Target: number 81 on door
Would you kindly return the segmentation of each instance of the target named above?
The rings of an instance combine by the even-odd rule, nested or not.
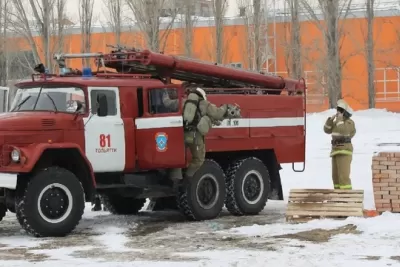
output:
[[[96,148],[96,153],[112,153],[117,152],[117,149],[112,147],[111,141],[112,139],[110,134],[100,134],[98,138],[99,138],[99,146],[100,147]]]

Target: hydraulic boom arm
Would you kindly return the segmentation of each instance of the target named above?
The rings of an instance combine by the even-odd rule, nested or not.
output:
[[[275,89],[279,90],[286,89],[290,91],[305,91],[305,85],[304,80],[297,80],[285,78],[271,74],[267,74],[214,64],[182,57],[167,55],[152,52],[148,50],[126,49],[122,50],[121,48],[109,54],[105,54],[103,59],[106,67],[115,69],[119,72],[124,73],[137,73],[150,74],[155,77],[176,79],[177,80],[202,84],[206,87],[219,88],[227,87],[234,88],[258,88]]]

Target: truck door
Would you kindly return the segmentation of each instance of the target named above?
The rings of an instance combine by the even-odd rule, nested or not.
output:
[[[149,88],[143,92],[143,102],[144,111],[143,116],[135,119],[136,133],[136,143],[138,163],[139,168],[143,169],[172,168],[184,168],[186,165],[186,150],[184,142],[183,119],[181,114],[182,106],[182,99],[179,95],[179,91],[176,85],[165,85],[163,88]],[[173,106],[168,106],[163,103],[163,93],[168,93],[172,99],[176,98]]]
[[[9,88],[7,87],[0,87],[0,113],[8,112],[9,100]]]
[[[125,168],[125,137],[124,124],[121,117],[119,91],[117,87],[88,87],[88,102],[90,112],[88,117],[84,118],[85,130],[85,145],[86,155],[91,163],[94,172],[122,172]],[[107,101],[107,114],[97,114],[98,97],[105,97]]]

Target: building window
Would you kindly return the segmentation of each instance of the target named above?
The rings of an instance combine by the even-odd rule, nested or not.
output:
[[[242,63],[230,63],[230,66],[237,68],[242,68]]]
[[[210,8],[210,5],[206,3],[201,3],[200,6],[200,16],[204,17],[208,17],[212,16]]]
[[[242,7],[244,6],[240,7],[239,8],[239,16],[241,17],[246,16],[246,7]]]

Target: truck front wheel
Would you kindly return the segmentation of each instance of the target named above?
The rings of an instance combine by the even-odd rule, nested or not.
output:
[[[18,220],[27,233],[37,237],[58,237],[65,236],[74,230],[81,219],[84,211],[85,204],[84,191],[80,182],[73,173],[65,169],[57,167],[50,167],[37,172],[24,187],[19,189],[16,206],[16,213]]]

